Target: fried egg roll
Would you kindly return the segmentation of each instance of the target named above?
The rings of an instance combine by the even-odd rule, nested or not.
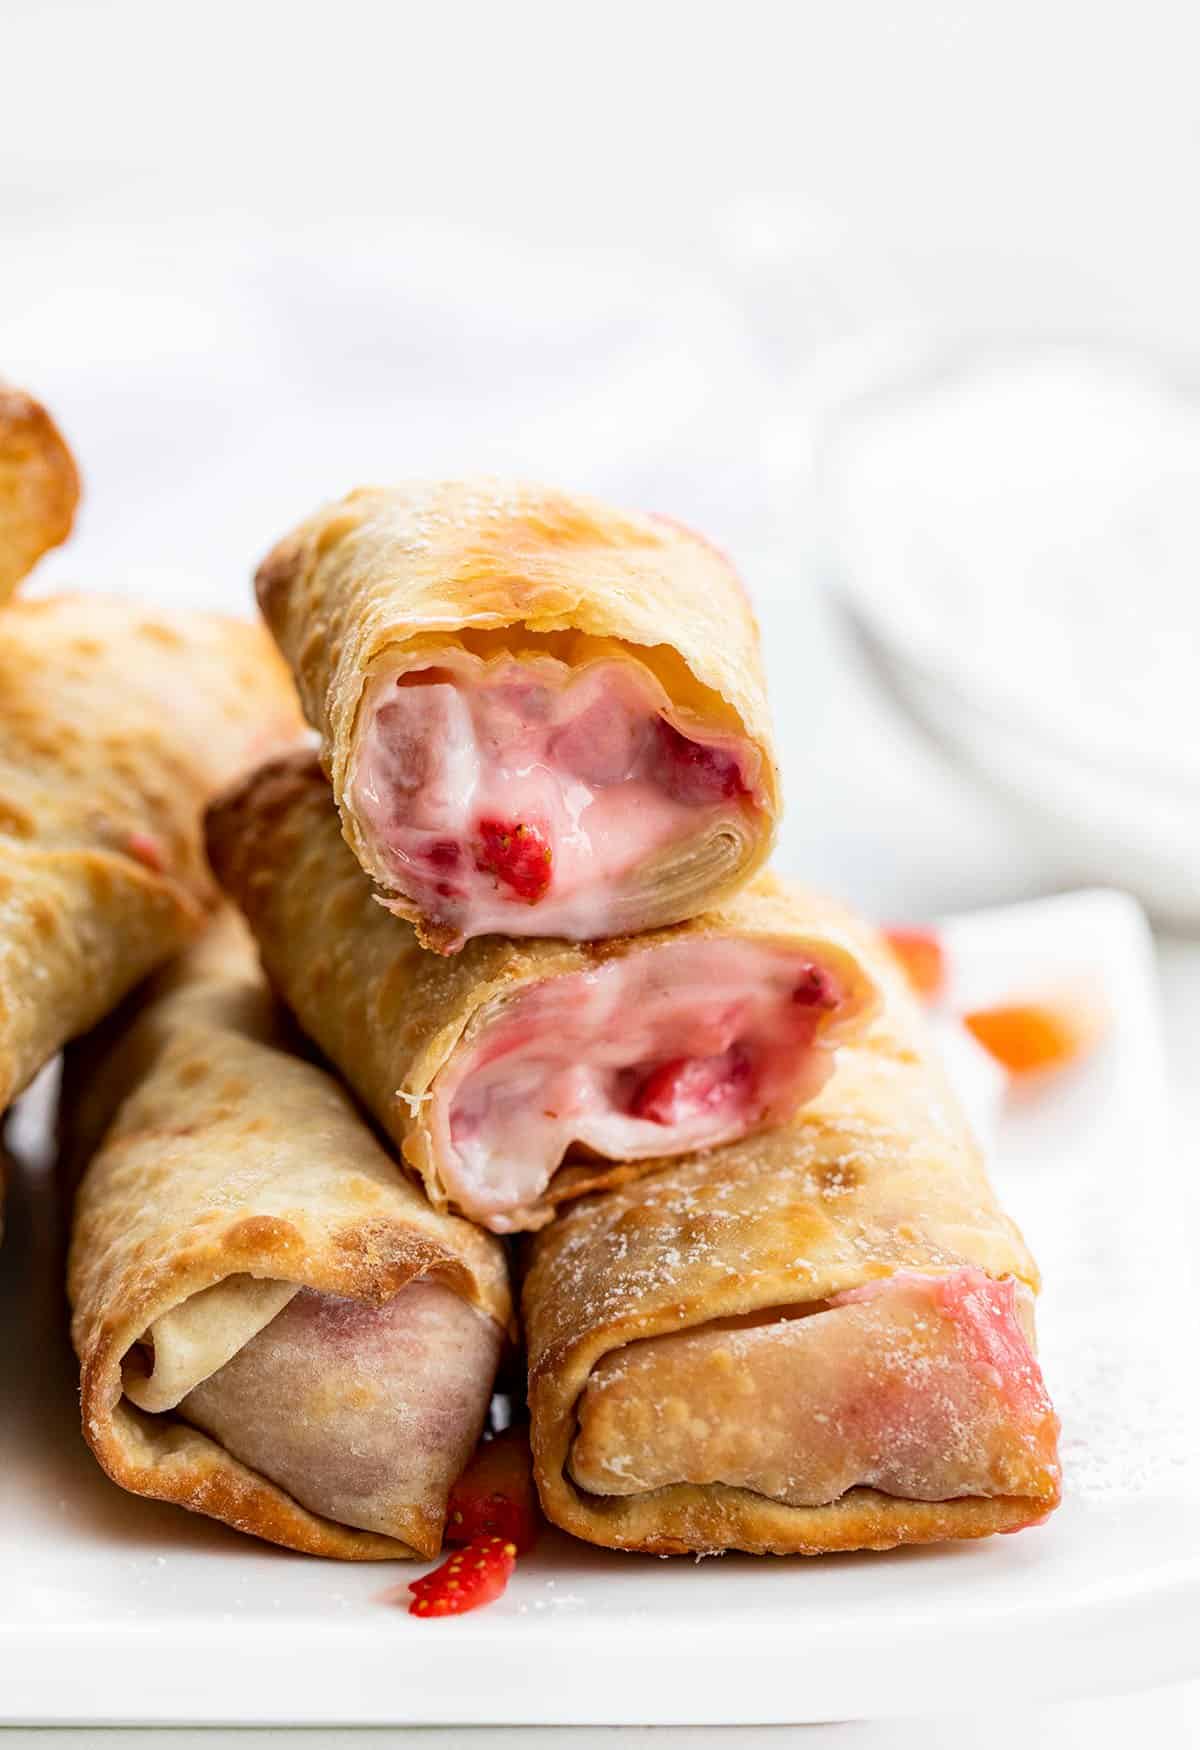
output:
[[[266,987],[242,924],[227,912],[206,936],[69,1055],[65,1103],[69,1158],[89,1160],[76,1200],[67,1274],[86,1440],[109,1477],[133,1493],[173,1502],[265,1539],[313,1554],[358,1559],[434,1556],[440,1547],[448,1494],[478,1440],[513,1310],[500,1242],[432,1207],[393,1163],[334,1079],[301,1054]]]
[[[557,1202],[627,1175],[630,1163],[713,1145],[782,1122],[824,1085],[838,1047],[870,1011],[876,992],[857,950],[853,926],[835,907],[763,875],[722,908],[685,925],[598,945],[482,938],[451,959],[425,953],[412,926],[383,910],[340,834],[335,809],[315,757],[302,752],[263,767],[209,809],[208,844],[213,867],[255,932],[268,976],[303,1028],[340,1070],[422,1180],[429,1196],[500,1233],[538,1227],[551,1219]]]
[[[75,595],[10,603],[0,614],[0,1099],[2,1111],[67,1040],[92,1025],[145,975],[194,935],[217,898],[202,846],[201,814],[206,800],[247,764],[298,738],[303,728],[288,674],[260,626],[212,616],[169,616],[122,599]]]
[[[1035,1265],[1016,1228],[1001,1212],[955,1098],[927,1044],[913,1003],[881,956],[877,971],[888,1002],[868,1031],[842,1048],[829,1084],[790,1126],[657,1169],[634,1184],[580,1201],[531,1241],[523,1293],[535,1475],[544,1511],[557,1525],[594,1544],[655,1553],[816,1553],[981,1536],[1039,1523],[1059,1502],[1058,1427],[1034,1353]]]
[[[80,492],[78,472],[73,456],[51,416],[41,404],[21,390],[0,381],[0,603],[8,599],[23,578],[47,551],[65,541],[71,532]]]
[[[479,480],[362,489],[318,513],[273,549],[257,572],[258,601],[296,677],[307,718],[318,731],[346,839],[391,911],[413,922],[424,945],[449,954],[484,933],[591,940],[627,935],[679,922],[725,902],[769,857],[781,803],[756,623],[744,589],[727,559],[703,539],[663,517],[622,513],[592,500],[536,486]]]

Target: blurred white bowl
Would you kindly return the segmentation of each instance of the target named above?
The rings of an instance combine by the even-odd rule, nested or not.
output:
[[[827,418],[816,461],[817,500],[837,589],[887,685],[912,716],[949,752],[1008,793],[1051,829],[1066,873],[1130,887],[1162,918],[1196,927],[1200,911],[1200,368],[1135,347],[1083,339],[971,337],[916,346]]]

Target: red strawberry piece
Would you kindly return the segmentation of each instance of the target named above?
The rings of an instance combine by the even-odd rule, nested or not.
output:
[[[447,870],[457,867],[461,854],[461,847],[453,840],[439,840],[430,845],[427,853],[429,861],[435,868]]]
[[[551,881],[552,851],[543,832],[535,825],[487,818],[478,822],[479,847],[476,853],[476,869],[491,873],[520,899],[531,905],[537,904],[546,894]]]
[[[661,717],[655,726],[656,742],[653,762],[656,777],[664,789],[675,799],[686,804],[705,805],[747,794],[738,760],[728,752],[690,739]]]
[[[748,1054],[738,1045],[721,1054],[705,1058],[677,1058],[661,1064],[648,1075],[634,1093],[630,1109],[633,1116],[668,1127],[705,1112],[711,1112],[728,1102],[749,1083],[752,1071]]]
[[[808,965],[801,974],[793,990],[792,999],[797,1005],[828,1010],[836,1007],[839,1001],[837,988],[831,976],[825,969],[815,965]]]
[[[435,1570],[409,1585],[413,1598],[409,1605],[409,1613],[416,1616],[433,1617],[461,1614],[492,1602],[502,1595],[515,1567],[516,1549],[513,1543],[498,1536],[478,1538],[456,1553]]]
[[[912,987],[923,999],[931,1001],[940,994],[945,984],[947,971],[945,951],[937,934],[932,929],[906,926],[891,926],[883,931],[889,946],[901,965]]]
[[[519,1554],[527,1553],[535,1544],[539,1522],[533,1481],[527,1429],[516,1426],[481,1444],[450,1493],[444,1541],[453,1545],[469,1543],[484,1535],[498,1536],[513,1544]]]
[[[127,853],[155,873],[163,873],[167,865],[166,853],[160,840],[148,833],[138,830],[134,830],[129,833],[126,843]]]

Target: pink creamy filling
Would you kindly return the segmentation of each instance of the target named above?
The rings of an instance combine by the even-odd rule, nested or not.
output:
[[[594,939],[637,925],[621,911],[620,896],[644,866],[727,819],[739,823],[756,805],[757,755],[735,737],[695,739],[667,720],[667,698],[651,673],[633,660],[605,659],[578,670],[545,655],[487,664],[463,653],[434,666],[379,676],[364,704],[364,727],[352,780],[354,804],[396,886],[430,918],[469,937],[492,932]]]
[[[581,1401],[570,1470],[578,1485],[596,1494],[626,1495],[685,1482],[743,1487],[793,1505],[822,1505],[859,1486],[905,1498],[940,1501],[971,1495],[1030,1496],[1030,1524],[1048,1513],[1058,1496],[1057,1424],[1027,1332],[1033,1325],[1029,1290],[966,1266],[943,1276],[904,1272],[813,1307],[729,1321],[636,1342],[605,1357],[593,1371]]]
[[[844,998],[831,975],[801,952],[767,942],[685,937],[540,984],[504,1004],[436,1082],[430,1115],[441,1174],[450,1194],[466,1214],[498,1231],[507,1231],[509,1213],[538,1199],[573,1145],[616,1160],[664,1156],[733,1139],[755,1127],[781,1122],[818,1091],[830,1073],[833,1052],[817,1029]]]

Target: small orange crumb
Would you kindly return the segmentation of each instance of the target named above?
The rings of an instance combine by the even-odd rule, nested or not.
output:
[[[1104,1030],[1105,1016],[1098,1005],[1074,994],[975,1010],[963,1016],[964,1024],[978,1042],[1013,1076],[1025,1076],[1061,1069],[1081,1059],[1097,1042]]]
[[[883,933],[892,951],[899,961],[912,987],[923,1000],[934,1001],[943,991],[947,976],[947,965],[944,947],[937,933],[926,927],[894,926],[885,928]]]

